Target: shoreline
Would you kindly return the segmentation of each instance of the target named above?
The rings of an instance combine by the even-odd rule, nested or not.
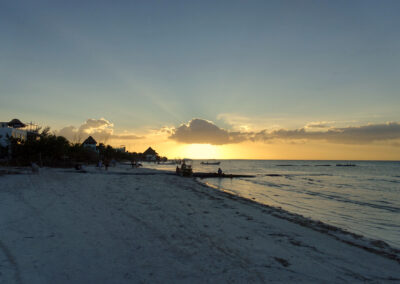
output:
[[[240,196],[225,189],[219,188],[207,182],[203,182],[196,177],[196,181],[201,185],[225,194],[226,197],[235,200],[249,203],[255,206],[259,206],[263,209],[268,209],[268,213],[275,217],[289,221],[302,226],[333,237],[338,240],[345,243],[388,258],[397,261],[400,265],[400,250],[388,244],[382,240],[369,238],[365,236],[348,231],[346,229],[331,225],[318,220],[311,219],[289,211],[253,200],[245,197]],[[351,237],[349,238],[343,238],[345,237]]]
[[[343,228],[328,224],[324,222],[305,217],[302,215],[285,210],[281,208],[258,202],[258,201],[238,195],[226,189],[220,188],[207,182],[202,182],[203,177],[199,176],[191,177],[196,183],[209,189],[215,190],[218,193],[222,193],[226,197],[232,200],[244,202],[256,206],[260,206],[263,210],[268,209],[266,213],[278,218],[283,219],[313,230],[333,237],[337,240],[350,245],[360,248],[378,255],[383,256],[396,261],[400,264],[400,249],[392,246],[384,241],[379,239],[368,238],[366,236],[349,231]],[[127,174],[130,175],[152,175],[157,174],[176,175],[175,171],[149,168],[144,167],[142,169],[154,171],[154,173],[145,173]]]
[[[259,206],[272,210],[269,214],[274,214],[275,217],[287,220],[311,229],[331,236],[342,242],[346,243],[389,258],[395,260],[400,264],[400,249],[392,245],[381,239],[368,237],[362,234],[352,232],[340,227],[326,223],[322,221],[313,219],[278,207],[259,202],[256,200],[241,196],[227,189],[221,188],[205,181],[202,181],[204,177],[198,176],[192,178],[199,184],[220,192],[227,194],[229,198],[232,196]],[[161,169],[156,169],[150,168],[153,170],[170,174],[175,174],[173,171]]]
[[[0,264],[0,282],[11,283],[49,283],[94,282],[101,283],[164,282],[168,280],[172,282],[267,282],[271,281],[292,282],[337,282],[400,281],[399,258],[389,256],[390,249],[385,245],[380,253],[361,246],[369,242],[363,237],[355,243],[355,235],[319,222],[311,222],[303,217],[210,187],[194,179],[182,178],[164,171],[149,169],[133,169],[118,167],[104,171],[88,168],[87,174],[63,169],[43,168],[38,175],[28,174],[0,175]]]
[[[369,237],[349,231],[343,228],[328,224],[319,220],[315,220],[296,213],[291,212],[284,209],[266,204],[241,196],[230,191],[213,185],[207,182],[203,182],[201,177],[191,177],[199,185],[215,191],[232,200],[244,202],[254,206],[258,206],[264,210],[268,208],[268,213],[275,217],[286,220],[321,233],[331,236],[340,241],[345,243],[388,258],[397,261],[400,265],[400,249],[392,246],[384,241],[379,239],[367,238]],[[175,172],[168,170],[156,169],[144,167],[140,169],[147,172],[135,173],[117,173],[117,175],[136,176],[169,175],[176,176]],[[100,174],[101,172],[91,172],[71,170],[69,169],[64,172],[78,174]],[[29,172],[30,168],[20,167],[16,167],[16,169],[23,169]],[[106,174],[112,174],[114,173],[101,170]],[[16,172],[12,170],[7,174],[15,174]],[[180,177],[186,179],[188,177]]]
[[[397,248],[379,239],[370,238],[363,235],[352,232],[340,227],[336,226],[295,213],[285,210],[281,208],[262,203],[239,195],[226,189],[215,186],[207,182],[202,181],[203,177],[191,177],[195,182],[201,186],[214,190],[219,193],[225,194],[224,196],[233,200],[239,200],[269,210],[268,214],[273,214],[274,217],[284,219],[319,232],[330,235],[343,242],[389,258],[395,260],[400,263],[400,248]],[[65,173],[84,174],[97,174],[101,173],[134,176],[169,175],[176,176],[175,172],[170,170],[155,169],[144,167],[140,169],[147,172],[135,173],[127,173],[117,172],[119,173],[108,172],[104,170],[91,172],[83,171],[78,171],[68,168],[60,168],[46,167],[60,170],[64,169]],[[0,176],[6,174],[30,174],[30,167],[7,167],[12,169],[10,170],[1,170],[6,167],[0,167]],[[340,234],[353,237],[353,240],[349,240],[341,238]],[[17,170],[22,170],[28,173],[17,172]],[[372,247],[368,246],[369,243]]]

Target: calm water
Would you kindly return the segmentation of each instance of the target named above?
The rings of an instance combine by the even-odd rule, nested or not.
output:
[[[285,161],[233,160],[222,160],[219,166],[207,166],[199,164],[202,161],[193,161],[194,172],[216,172],[219,167],[226,173],[241,174],[254,174],[256,178],[224,179],[204,179],[203,181],[240,196],[255,200],[265,204],[280,207],[288,211],[343,228],[349,231],[363,235],[371,238],[383,240],[395,247],[400,248],[400,162],[350,162],[356,167],[337,167],[338,163],[348,163],[341,161]],[[174,169],[174,166],[160,165],[155,168],[164,169]]]

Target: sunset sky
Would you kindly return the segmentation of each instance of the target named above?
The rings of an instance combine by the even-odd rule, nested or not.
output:
[[[144,151],[149,145],[167,157],[266,159],[357,159],[400,160],[400,1],[181,1],[0,1],[0,122],[17,118],[50,127],[73,142],[81,141],[91,134],[99,141],[115,146],[124,145],[131,151]]]

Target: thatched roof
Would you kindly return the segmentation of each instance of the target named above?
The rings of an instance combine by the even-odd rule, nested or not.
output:
[[[91,136],[89,136],[83,143],[83,144],[87,144],[96,145],[97,143],[95,139]]]
[[[21,128],[27,126],[18,119],[12,119],[9,123],[8,121],[8,126],[15,128]]]
[[[153,149],[150,147],[142,154],[147,155],[153,155],[157,156],[157,152]]]

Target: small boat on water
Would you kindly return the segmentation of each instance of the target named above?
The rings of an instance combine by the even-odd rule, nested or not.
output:
[[[336,166],[341,167],[353,167],[357,165],[350,163],[346,163],[344,164],[336,164]]]
[[[201,162],[202,165],[220,165],[220,162]]]

